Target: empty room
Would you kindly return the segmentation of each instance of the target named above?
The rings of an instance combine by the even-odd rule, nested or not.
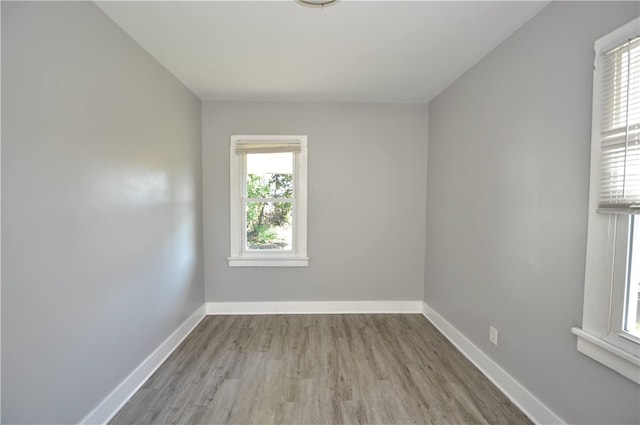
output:
[[[633,231],[640,208],[640,3],[636,1],[373,1],[345,0],[171,1],[0,1],[1,33],[0,424],[640,424],[640,231]]]

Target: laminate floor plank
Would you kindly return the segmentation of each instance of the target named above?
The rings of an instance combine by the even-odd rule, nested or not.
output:
[[[422,315],[386,314],[366,315],[299,315],[207,316],[114,417],[110,424],[258,424],[262,425],[389,424],[531,424],[527,417],[515,406],[441,334]]]

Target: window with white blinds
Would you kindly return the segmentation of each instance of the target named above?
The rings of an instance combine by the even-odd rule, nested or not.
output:
[[[600,129],[601,145],[601,182],[598,211],[608,213],[640,213],[640,37],[636,37],[602,53],[595,67],[600,67],[601,85],[601,125]]]
[[[307,136],[299,135],[232,135],[230,147],[230,255],[227,260],[230,267],[306,267],[309,263],[307,252],[307,163],[308,150]]]
[[[595,42],[595,65],[593,83],[591,155],[589,189],[589,204],[582,325],[571,329],[577,335],[577,350],[640,385],[640,268],[640,17],[603,36]]]

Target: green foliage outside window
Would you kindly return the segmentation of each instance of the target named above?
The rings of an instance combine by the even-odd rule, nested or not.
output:
[[[247,202],[247,244],[250,249],[279,249],[287,245],[278,234],[277,229],[290,225],[292,205],[290,202]],[[291,174],[277,174],[263,175],[249,174],[247,181],[247,198],[291,198],[293,194],[293,179]]]

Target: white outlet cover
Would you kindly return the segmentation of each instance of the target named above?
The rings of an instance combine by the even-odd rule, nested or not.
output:
[[[490,342],[497,346],[498,338],[498,333],[497,329],[491,326],[490,327]]]

